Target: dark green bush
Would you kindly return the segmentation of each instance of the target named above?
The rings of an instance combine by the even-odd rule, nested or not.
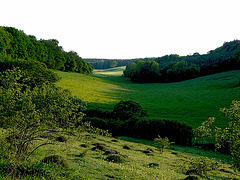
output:
[[[146,110],[143,110],[143,109],[139,103],[132,101],[121,101],[115,105],[112,113],[117,120],[119,118],[120,120],[125,121],[130,119],[134,119],[147,116],[147,114]]]
[[[107,130],[112,133],[113,136],[127,136],[139,138],[144,139],[153,140],[159,135],[162,137],[168,137],[171,142],[175,142],[175,144],[182,145],[191,145],[192,143],[192,136],[193,138],[192,128],[182,123],[181,123],[174,121],[165,120],[149,119],[151,118],[143,119],[132,119],[124,121],[123,121],[119,119],[103,119],[95,117],[90,117],[86,118],[85,116],[84,121],[91,121],[92,125],[99,128]]]
[[[51,164],[53,163],[64,167],[68,167],[69,165],[68,161],[67,160],[67,159],[62,156],[58,155],[53,155],[45,157],[42,161],[44,163]]]
[[[191,127],[179,122],[175,121],[164,120],[152,119],[148,118],[146,119],[142,119],[138,120],[133,128],[132,133],[133,131],[133,136],[140,138],[152,140],[159,135],[162,137],[168,137],[171,142],[175,142],[175,144],[184,145],[191,145],[193,136],[192,129]]]
[[[111,154],[107,156],[106,160],[110,162],[117,163],[122,163],[126,162],[126,160],[123,156],[116,154]]]
[[[89,117],[97,117],[103,119],[107,119],[111,118],[113,113],[108,111],[103,111],[99,109],[87,109],[84,111],[88,118]]]
[[[176,121],[162,120],[156,119],[146,118],[147,114],[145,110],[138,103],[131,101],[121,101],[114,106],[114,110],[112,112],[97,110],[92,110],[86,111],[86,117],[82,118],[84,122],[90,122],[94,126],[105,130],[109,130],[113,136],[127,136],[139,138],[144,139],[153,140],[159,135],[162,137],[168,137],[170,142],[175,142],[175,144],[184,145],[192,145],[192,139],[193,135],[191,127],[184,124]]]

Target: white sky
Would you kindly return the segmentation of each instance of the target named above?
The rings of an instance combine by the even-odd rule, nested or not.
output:
[[[211,50],[221,46],[226,41],[231,41],[235,39],[240,39],[240,0],[1,0],[0,7],[0,26],[11,26],[23,31],[27,34],[36,36],[39,39],[57,39],[65,51],[75,50],[82,58],[118,58],[120,59],[133,58],[158,57],[169,54],[189,55],[197,52],[204,54]]]

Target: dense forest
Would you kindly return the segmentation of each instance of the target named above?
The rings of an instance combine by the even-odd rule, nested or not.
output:
[[[124,72],[125,77],[130,77],[132,81],[141,82],[173,82],[185,80],[205,75],[207,75],[230,70],[235,70],[240,68],[240,40],[235,40],[230,42],[226,42],[220,47],[214,50],[209,51],[207,54],[201,55],[197,52],[192,55],[186,56],[181,56],[174,54],[156,58],[147,58],[143,60],[138,60],[127,65],[126,69]]]
[[[86,74],[92,74],[93,70],[94,69],[92,65],[88,63],[84,60],[74,51],[66,52],[63,49],[59,44],[58,40],[53,39],[45,40],[41,39],[37,40],[35,36],[31,35],[27,35],[22,31],[12,27],[0,27],[0,60],[1,66],[12,63],[6,63],[9,61],[16,61],[16,59],[20,60],[31,61],[37,61],[43,64],[47,68],[51,69],[55,69],[65,71],[71,71]]]

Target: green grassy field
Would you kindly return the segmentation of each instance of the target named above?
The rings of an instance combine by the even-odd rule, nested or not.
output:
[[[120,67],[112,68],[108,69],[94,70],[94,74],[104,75],[111,76],[122,76],[123,74],[124,69],[125,71],[126,66],[124,66]]]
[[[217,170],[207,171],[200,179],[236,179],[240,178],[240,174],[233,171],[228,163],[229,157],[213,152],[208,152],[198,149],[189,147],[173,146],[166,150],[161,154],[151,141],[145,141],[124,137],[119,139],[86,133],[76,133],[75,131],[74,136],[65,136],[68,142],[56,142],[52,145],[43,146],[36,151],[26,163],[38,163],[47,156],[56,155],[60,155],[65,159],[64,163],[67,166],[63,167],[51,163],[45,170],[45,176],[29,175],[25,174],[16,178],[7,177],[0,174],[0,179],[49,179],[70,179],[74,180],[83,179],[139,179],[146,180],[151,179],[155,180],[159,179],[168,180],[176,179],[177,180],[187,178],[186,172],[192,168],[190,164],[194,158],[203,156],[212,159],[213,157],[218,164]],[[106,161],[108,156],[106,153],[112,151],[118,152],[125,162],[119,163]],[[100,149],[93,150],[95,143],[100,143],[104,146],[104,150]],[[3,131],[0,131],[1,138],[4,136]],[[151,153],[144,153],[147,149]],[[150,166],[152,162],[157,166]],[[131,148],[126,150],[124,146]]]
[[[56,84],[59,86],[70,90],[72,94],[82,99],[88,103],[88,108],[97,107],[106,110],[111,110],[115,104],[121,100],[131,100],[140,103],[143,108],[147,110],[151,117],[155,118],[180,121],[180,122],[184,122],[193,127],[197,127],[210,116],[221,117],[220,108],[229,107],[232,101],[233,100],[240,100],[240,88],[238,85],[240,78],[240,71],[232,71],[211,75],[176,83],[155,83],[141,84],[133,83],[127,78],[121,77],[124,67],[121,67],[108,70],[98,70],[95,74],[90,76],[74,73],[56,71],[62,79]],[[222,126],[225,122],[219,120],[218,125]]]

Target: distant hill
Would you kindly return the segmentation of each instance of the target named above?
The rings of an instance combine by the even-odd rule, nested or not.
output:
[[[240,40],[235,40],[230,42],[226,42],[220,47],[210,51],[206,54],[201,55],[197,52],[192,55],[186,56],[181,56],[174,54],[156,58],[146,58],[143,60],[139,60],[135,62],[130,63],[126,68],[123,74],[127,77],[130,77],[133,81],[144,82],[172,82],[185,80],[190,79],[201,76],[232,70],[236,70],[240,69]]]

